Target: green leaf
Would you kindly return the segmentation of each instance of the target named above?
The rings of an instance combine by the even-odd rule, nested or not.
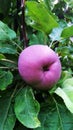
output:
[[[38,32],[35,36],[35,34],[32,34],[30,38],[29,45],[32,45],[40,43],[41,44],[46,44],[48,40],[47,36],[42,32]]]
[[[62,46],[57,48],[56,47],[56,52],[60,54],[62,57],[67,56],[70,54],[70,47],[66,46]]]
[[[52,42],[57,40],[58,41],[62,40],[61,39],[61,33],[63,29],[60,27],[56,28],[54,28],[51,33],[50,35],[49,35],[52,40]]]
[[[7,25],[0,21],[0,53],[14,54],[16,54],[17,53],[16,46],[14,45],[12,40],[15,38],[16,38],[16,33],[7,26]]]
[[[13,60],[7,59],[3,58],[5,59],[0,59],[0,68],[6,67],[6,68],[14,70],[15,69],[17,69],[17,63]],[[9,54],[9,56],[10,56],[10,55]],[[15,58],[15,57],[14,56],[14,58]]]
[[[9,55],[9,57],[11,57],[12,58],[12,60],[9,59],[3,58],[0,59],[0,69],[4,67],[4,68],[7,68],[12,70],[17,69],[17,62],[15,60],[17,59],[14,57],[14,55]],[[13,57],[12,57],[13,56]]]
[[[63,100],[66,106],[71,113],[73,113],[73,78],[69,78],[65,80],[62,85],[62,88],[58,87],[55,91],[56,94],[60,96]]]
[[[69,37],[73,36],[73,26],[68,27],[64,28],[61,34],[61,37],[65,38],[69,38]]]
[[[0,93],[1,98],[0,96],[0,130],[13,130],[13,128],[15,124],[16,118],[13,110],[13,106],[11,105],[12,97],[12,92],[8,92],[8,90],[6,94],[5,92],[1,94]]]
[[[0,28],[0,43],[3,43],[10,42],[10,39],[6,33]]]
[[[6,54],[4,53],[9,54],[16,54],[17,52],[17,51],[14,45],[12,45],[4,43],[2,45],[0,42],[0,53]]]
[[[5,59],[5,56],[2,54],[0,54],[0,60]]]
[[[71,78],[72,78],[72,73],[69,69],[68,71],[66,70],[67,71],[62,71],[60,80],[58,81],[61,82],[61,85],[66,79]]]
[[[43,107],[42,105],[39,116],[39,120],[41,121],[41,127],[34,129],[35,130],[72,130],[73,126],[73,116],[67,109],[61,101],[60,99],[59,101],[59,96],[57,100],[55,98],[52,100],[47,102],[49,103],[43,103]]]
[[[35,99],[33,94],[32,89],[27,87],[27,88],[22,89],[18,94],[16,97],[15,102],[15,113],[18,120],[25,126],[29,128],[36,128],[40,126],[40,123],[38,119],[38,115],[40,108],[39,104]]]
[[[43,0],[38,0],[39,2],[44,3],[49,10],[53,10],[54,7],[57,2],[58,1],[52,0],[47,1],[49,0],[45,0],[41,1]]]
[[[13,128],[15,124],[16,119],[15,114],[13,110],[13,107],[11,105],[8,112],[7,118],[4,125],[4,129],[2,130],[13,130]]]
[[[8,86],[9,85],[11,84],[13,80],[13,76],[11,72],[9,71],[0,71],[0,90],[5,90]]]
[[[3,31],[5,35],[11,40],[15,38],[16,38],[16,33],[11,29],[4,23],[1,21],[0,20],[0,40],[2,36],[3,39],[3,34],[1,34]]]
[[[26,12],[26,16],[30,16],[27,18],[30,18],[29,22],[28,20],[27,23],[28,24],[34,28],[38,30],[43,31],[45,33],[49,34],[52,30],[54,28],[58,26],[58,24],[54,18],[53,14],[51,13],[50,12],[45,5],[45,4],[40,3],[32,1],[27,1],[26,4],[28,10]]]
[[[64,0],[67,4],[68,6],[72,8],[73,6],[73,0]]]

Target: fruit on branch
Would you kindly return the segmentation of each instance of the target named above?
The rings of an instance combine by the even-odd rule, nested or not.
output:
[[[24,81],[30,85],[34,88],[43,90],[47,90],[54,86],[56,84],[60,77],[61,73],[61,65],[58,55],[50,48],[46,45],[33,45],[28,47],[22,51],[19,57],[18,64],[18,69],[20,74]]]

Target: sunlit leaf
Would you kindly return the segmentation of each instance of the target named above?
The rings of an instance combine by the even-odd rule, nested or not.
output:
[[[64,28],[64,30],[62,32],[61,37],[65,38],[69,38],[69,37],[73,36],[73,26],[68,27]]]
[[[0,54],[0,60],[3,59],[5,59],[5,56],[2,54]]]
[[[62,88],[58,87],[55,91],[56,94],[60,96],[63,100],[66,106],[70,111],[72,114],[73,112],[73,78],[69,78],[65,80],[62,85]]]
[[[27,24],[31,25],[32,27],[36,29],[44,32],[45,33],[49,34],[52,30],[54,28],[58,26],[58,24],[54,18],[53,16],[55,16],[51,13],[50,12],[46,7],[44,4],[32,1],[27,1],[26,3],[28,11],[27,9],[26,14],[26,15],[30,17],[27,17],[31,19],[30,20]]]
[[[49,35],[52,40],[53,41],[57,41],[55,40],[60,41],[61,39],[61,33],[63,29],[60,27],[58,28],[54,28],[51,33],[50,35]]]

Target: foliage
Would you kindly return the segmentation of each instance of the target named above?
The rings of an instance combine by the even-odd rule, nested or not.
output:
[[[37,0],[27,0],[27,2],[25,2],[25,7],[24,14],[21,5],[21,4],[19,0],[15,1],[16,0],[0,0],[0,130],[30,130],[28,129],[37,130],[72,130],[73,128],[73,16],[72,18],[73,12],[73,1],[71,0],[61,0],[56,3],[55,4],[55,0]],[[23,49],[25,46],[27,42],[27,46],[35,44],[46,44],[52,48],[59,56],[61,61],[62,67],[62,72],[61,77],[57,84],[50,90],[47,92],[42,91],[38,90],[34,90],[27,84],[22,80],[19,74],[17,65],[18,59],[20,53]],[[21,25],[23,26],[24,31],[22,30]],[[22,21],[23,19],[24,17],[24,21]]]
[[[15,99],[15,108],[14,106],[15,110],[15,113],[17,118],[23,125],[28,127],[29,129],[29,127],[32,128],[36,128],[40,126],[40,123],[37,117],[38,114],[40,109],[39,103],[35,100],[32,90],[33,89],[31,89],[27,87],[27,88],[21,90],[18,94]]]
[[[54,19],[52,16],[52,12],[51,14],[49,10],[48,12],[48,10],[45,6],[45,5],[41,3],[33,2],[32,1],[30,2],[27,1],[26,4],[27,8],[27,12],[26,17],[27,15],[29,19],[30,18],[29,22],[30,20],[30,23],[27,22],[28,24],[32,26],[32,27],[36,29],[44,32],[45,33],[49,34],[52,29],[58,26],[58,24]]]

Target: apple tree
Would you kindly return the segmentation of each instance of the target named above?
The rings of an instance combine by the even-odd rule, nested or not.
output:
[[[0,130],[73,130],[73,1],[71,0],[26,0],[28,1],[22,0],[0,0]],[[20,60],[20,66],[19,63],[19,58],[23,51],[24,50],[24,54]],[[45,81],[45,74],[50,72],[46,77]],[[42,85],[43,87],[45,89],[42,89]],[[32,47],[35,46],[35,49]],[[43,49],[40,48],[43,46]],[[30,49],[27,48],[31,48],[31,52]],[[45,73],[42,72],[45,71]],[[44,65],[45,62],[45,67]],[[36,88],[35,86],[36,83]],[[47,85],[47,90],[46,88]]]

